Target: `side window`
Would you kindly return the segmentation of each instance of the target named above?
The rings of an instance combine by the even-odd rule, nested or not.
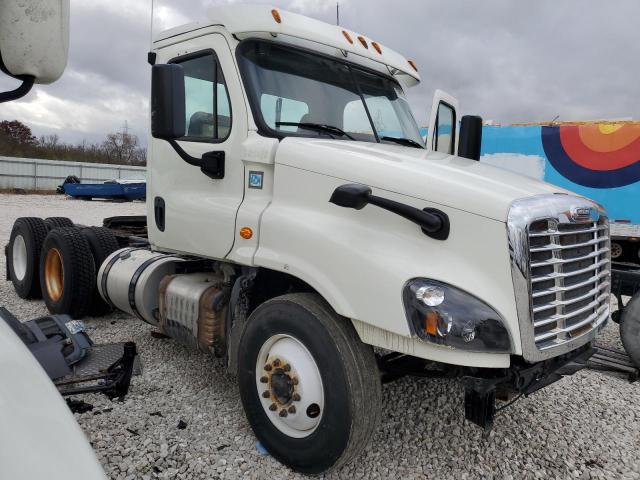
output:
[[[260,108],[265,122],[271,129],[292,132],[298,131],[298,126],[279,125],[279,122],[290,122],[295,123],[304,122],[303,117],[309,113],[309,106],[304,102],[263,93],[260,99]]]
[[[453,108],[441,101],[438,106],[438,110],[436,120],[435,130],[433,138],[434,143],[433,148],[435,151],[452,154],[454,152],[455,132],[455,114]]]
[[[231,129],[231,111],[227,88],[218,61],[212,53],[176,61],[184,68],[185,95],[186,131],[185,140],[202,141],[220,141],[227,138]]]

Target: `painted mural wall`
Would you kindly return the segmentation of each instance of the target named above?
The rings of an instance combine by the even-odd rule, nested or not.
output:
[[[607,209],[612,220],[624,220],[640,225],[640,122],[617,122],[613,123],[589,123],[547,126],[536,125],[514,126],[483,126],[481,161],[551,183],[599,202]]]

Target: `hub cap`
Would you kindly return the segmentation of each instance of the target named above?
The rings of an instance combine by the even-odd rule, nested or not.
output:
[[[611,244],[611,258],[614,259],[619,258],[622,254],[622,247],[619,243],[613,242]]]
[[[316,429],[321,419],[324,406],[324,393],[322,381],[318,367],[313,357],[303,344],[291,336],[281,334],[270,337],[261,348],[256,362],[256,384],[261,403],[267,416],[277,429],[290,437],[301,438],[308,436]]]
[[[27,253],[26,244],[24,239],[22,235],[17,235],[14,239],[12,254],[13,270],[17,280],[19,281],[23,280],[26,275],[27,269]]]
[[[64,289],[64,273],[61,254],[58,249],[52,248],[47,251],[45,262],[45,284],[48,295],[53,301],[58,301],[62,296]]]

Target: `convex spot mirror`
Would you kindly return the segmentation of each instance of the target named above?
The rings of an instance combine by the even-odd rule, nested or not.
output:
[[[152,66],[151,107],[151,126],[152,136],[159,139],[170,140],[178,139],[184,136],[186,131],[184,72],[182,66],[175,64],[161,64]]]
[[[62,75],[67,63],[69,43],[69,0],[0,0],[0,55],[3,62],[0,66],[5,73],[23,80],[28,78],[30,82],[38,84],[49,84],[55,81]]]

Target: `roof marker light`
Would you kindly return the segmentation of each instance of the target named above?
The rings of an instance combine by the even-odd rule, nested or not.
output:
[[[382,54],[381,48],[379,44],[376,42],[372,42],[371,44],[374,49],[380,54]]]
[[[347,31],[343,30],[342,29],[342,33],[346,40],[351,44],[353,44],[353,41],[351,37]]]
[[[273,9],[272,8],[271,13],[276,23],[280,24],[282,21],[281,17],[278,10],[277,9]]]
[[[368,49],[368,45],[366,40],[363,36],[359,36],[357,37],[360,42],[364,47],[366,49]]]
[[[409,65],[417,72],[418,72],[418,69],[416,63],[412,60],[408,60]]]

